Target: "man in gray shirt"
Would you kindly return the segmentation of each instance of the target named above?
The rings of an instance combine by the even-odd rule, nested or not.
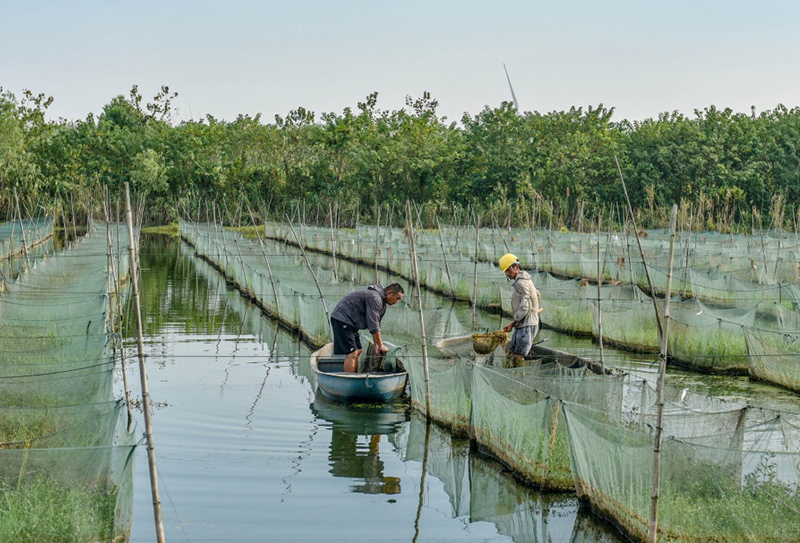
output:
[[[359,357],[362,352],[359,330],[367,330],[372,334],[377,354],[388,352],[388,348],[383,344],[380,331],[380,324],[387,307],[395,304],[403,298],[404,290],[401,285],[395,283],[385,287],[377,284],[352,292],[340,300],[331,314],[331,323],[333,334],[334,354],[345,354],[344,371],[353,373],[357,372]]]

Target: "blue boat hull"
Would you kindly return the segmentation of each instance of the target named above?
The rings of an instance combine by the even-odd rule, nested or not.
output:
[[[311,365],[316,378],[319,389],[327,397],[338,401],[361,402],[386,402],[397,398],[403,394],[407,382],[408,372],[386,373],[381,372],[369,373],[347,373],[343,371],[343,357],[335,357],[332,353],[332,344],[328,344],[311,355]]]

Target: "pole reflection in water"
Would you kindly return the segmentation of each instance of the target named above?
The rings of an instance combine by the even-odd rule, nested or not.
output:
[[[509,537],[516,542],[620,543],[624,540],[615,531],[578,506],[576,498],[569,494],[542,494],[522,485],[499,463],[471,451],[468,439],[453,437],[449,432],[434,424],[428,424],[415,413],[411,415],[408,433],[395,435],[395,443],[405,455],[405,460],[416,460],[423,463],[425,469],[422,476],[429,475],[441,481],[450,502],[453,517],[462,518],[471,523],[488,522],[493,524],[499,533]]]

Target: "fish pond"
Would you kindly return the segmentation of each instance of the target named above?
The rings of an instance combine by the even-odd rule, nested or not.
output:
[[[308,360],[312,348],[274,322],[227,285],[224,279],[178,240],[162,236],[144,236],[141,249],[142,302],[149,389],[154,408],[154,437],[165,531],[167,541],[234,542],[372,541],[619,542],[616,530],[582,509],[572,494],[541,494],[519,483],[502,465],[470,450],[469,442],[423,421],[404,400],[386,405],[343,406],[317,396]],[[155,537],[146,450],[142,445],[137,454],[132,542],[152,542]],[[127,377],[135,399],[140,397],[133,338],[129,336]],[[141,410],[133,414],[142,427]]]

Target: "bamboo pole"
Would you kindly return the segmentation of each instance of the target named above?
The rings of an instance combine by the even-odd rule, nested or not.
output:
[[[380,283],[378,275],[379,271],[379,247],[380,229],[381,207],[383,206],[378,206],[377,209],[376,232],[375,249],[374,260],[375,258],[375,277],[376,275],[375,283]]]
[[[150,399],[147,380],[143,338],[143,329],[141,313],[141,306],[138,279],[138,263],[133,231],[133,220],[130,200],[129,183],[125,181],[126,209],[127,217],[131,266],[131,277],[137,326],[137,346],[140,374],[147,445],[148,460],[156,533],[158,543],[163,543],[165,539],[158,486],[158,479],[152,425]]]
[[[260,248],[266,264],[275,300],[276,311],[279,317],[280,313],[279,299],[269,259],[266,252],[262,239],[259,232],[258,227],[255,223],[255,217],[248,203],[247,205],[258,239]]]
[[[629,214],[626,206],[625,211],[624,231],[625,233],[625,245],[627,253],[628,270],[630,278],[630,282],[633,287],[636,287],[636,283],[633,269],[632,254],[630,246],[629,223]],[[640,301],[639,288],[634,288],[634,292],[636,295],[636,300]]]
[[[25,271],[27,272],[30,267],[30,261],[25,233],[24,225],[22,219],[19,203],[18,193],[16,187],[14,187],[14,192],[16,203],[16,208],[20,226],[21,232],[21,236],[23,248],[23,252],[25,259]]]
[[[451,296],[454,301],[455,298],[455,291],[453,285],[446,253],[444,246],[443,241],[441,226],[437,215],[436,219],[439,238],[445,266],[446,273],[448,278]]]
[[[604,359],[604,352],[601,305],[602,301],[601,287],[603,279],[601,261],[600,256],[601,246],[602,210],[598,210],[597,243],[597,268],[598,272],[597,279],[597,295],[598,337],[600,352],[601,373],[605,376]]]
[[[31,247],[35,247],[43,243],[45,239],[43,235],[40,231],[38,226],[40,214],[37,213],[37,215],[35,219],[32,212],[28,207],[23,201],[22,207],[26,207],[26,215],[31,219],[33,231],[35,235],[35,239],[30,245]],[[38,210],[40,213],[41,209]]]
[[[496,243],[496,239],[494,230],[497,226],[497,221],[493,210],[491,216],[492,220],[491,239],[492,240],[493,252],[494,261],[498,260]]]
[[[502,229],[498,223],[498,233],[500,234],[501,238],[502,241],[506,250],[506,253],[511,253],[511,251],[508,244],[506,240],[506,238],[502,231]]]
[[[331,236],[331,253],[333,261],[333,268],[334,278],[337,283],[339,282],[337,267],[338,269],[336,258],[336,242],[334,226],[334,216],[332,208],[330,202],[329,205],[330,228]]]
[[[304,260],[312,276],[323,304],[323,308],[325,312],[328,325],[330,325],[330,317],[326,301],[316,276],[308,260],[301,237],[298,236],[291,222],[289,222],[289,227],[297,242]]]
[[[128,384],[124,352],[121,339],[122,335],[122,326],[121,279],[116,264],[116,254],[114,250],[110,229],[110,216],[108,198],[108,190],[106,190],[106,198],[104,207],[106,222],[108,260],[112,280],[116,291],[114,299],[117,301],[116,315],[114,315],[114,308],[110,307],[112,333],[115,333],[115,341],[116,349],[120,356],[120,367],[122,375],[123,385],[127,414],[127,428],[130,430],[133,418],[131,405],[130,390]],[[109,301],[111,304],[111,299],[109,296]]]
[[[650,291],[650,297],[653,303],[656,314],[656,318],[659,334],[663,333],[662,325],[659,313],[656,297],[656,293],[650,275],[644,251],[638,234],[638,230],[624,179],[618,159],[615,154],[615,160],[621,180],[626,201],[634,231],[637,243],[642,259],[643,266]]]
[[[761,247],[762,258],[764,263],[764,272],[766,276],[767,270],[767,261],[765,251],[765,244],[764,237],[762,220],[759,214],[759,227]]]
[[[692,223],[694,219],[693,214],[693,204],[690,205],[689,216],[685,248],[685,256],[683,260],[683,296],[686,297],[688,284],[689,254],[690,252],[690,242],[692,235]]]
[[[71,193],[70,196],[70,201],[72,217],[73,236],[73,240],[77,240],[76,221],[74,206],[74,203],[73,198]]]
[[[479,238],[480,220],[480,216],[476,214],[475,223],[475,241],[474,264],[473,287],[471,301],[473,326],[476,318],[477,300],[477,286],[478,254]]]
[[[415,292],[419,314],[422,350],[424,373],[426,396],[426,417],[430,420],[431,414],[431,405],[430,392],[429,371],[426,335],[422,305],[421,292],[416,250],[414,227],[410,201],[407,200],[406,217],[406,228],[409,234],[412,268],[414,279]]]
[[[356,259],[360,261],[361,259],[360,231],[360,207],[358,201],[356,204],[356,217],[355,221],[356,241]]]
[[[648,542],[656,543],[658,528],[658,503],[660,494],[661,448],[662,442],[665,384],[667,361],[669,322],[669,315],[674,247],[677,213],[677,205],[674,203],[672,211],[669,256],[669,264],[665,297],[664,322],[664,329],[660,339],[658,390],[658,405],[654,446],[653,476],[651,500],[651,510]]]

